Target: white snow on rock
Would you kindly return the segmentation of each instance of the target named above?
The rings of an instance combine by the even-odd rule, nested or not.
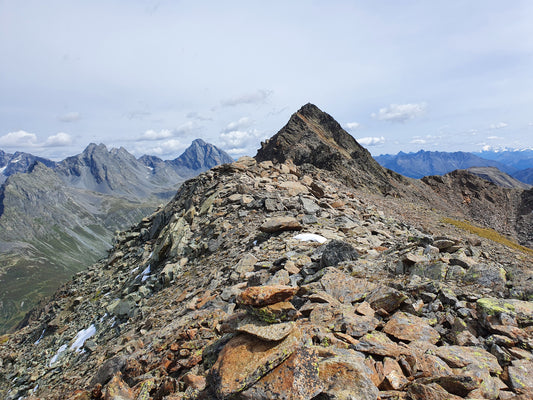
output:
[[[52,366],[57,360],[60,354],[66,350],[67,349],[67,345],[65,344],[59,348],[57,352],[52,358],[50,361],[49,365]]]
[[[80,352],[81,350],[80,349],[83,345],[85,341],[91,337],[96,333],[96,329],[94,325],[94,324],[90,325],[87,329],[79,331],[76,336],[75,339],[74,343],[71,345],[70,350],[75,350],[76,352]]]
[[[151,271],[151,267],[149,264],[148,266],[142,273],[141,283],[147,280]]]
[[[320,235],[308,233],[303,233],[295,236],[294,235],[294,239],[302,241],[308,241],[321,243],[325,243],[327,240],[326,238]]]

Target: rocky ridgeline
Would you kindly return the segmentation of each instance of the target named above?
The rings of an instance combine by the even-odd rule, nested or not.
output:
[[[533,302],[526,300],[532,296],[532,259],[527,255],[428,220],[424,231],[388,214],[368,192],[343,185],[334,173],[308,165],[295,166],[289,159],[280,164],[246,157],[215,168],[184,184],[171,202],[130,230],[119,234],[108,258],[82,272],[60,289],[50,301],[27,317],[27,325],[12,335],[0,337],[0,395],[7,399],[205,399],[528,399],[533,397]]]

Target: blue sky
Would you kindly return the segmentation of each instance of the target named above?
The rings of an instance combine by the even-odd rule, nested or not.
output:
[[[275,134],[298,108],[309,101],[329,113],[374,154],[421,150],[476,151],[490,147],[533,148],[533,2],[527,1],[296,1],[180,1],[122,0],[62,1],[0,0],[0,149],[11,152],[19,150],[57,159],[79,152],[90,142],[104,143],[110,147],[122,146],[139,156],[145,153],[174,159],[198,136],[237,156],[254,155],[261,141]]]

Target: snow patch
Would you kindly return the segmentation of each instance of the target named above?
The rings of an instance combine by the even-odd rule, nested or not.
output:
[[[147,280],[149,276],[151,270],[151,266],[149,264],[148,266],[142,273],[141,283]]]
[[[326,238],[320,235],[308,233],[303,233],[295,236],[294,235],[294,239],[302,241],[308,241],[321,243],[325,243],[327,240]]]
[[[7,168],[7,164],[6,166],[0,168],[0,173],[4,173],[2,172]]]
[[[52,358],[50,361],[49,366],[52,366],[57,360],[60,354],[66,350],[67,348],[67,344],[64,344],[59,348],[57,352]]]
[[[94,324],[90,325],[87,329],[79,331],[76,336],[75,339],[74,343],[71,345],[70,350],[75,350],[76,352],[80,352],[81,350],[80,349],[83,345],[85,341],[91,337],[96,333],[96,329],[94,325]]]
[[[40,336],[36,342],[34,342],[34,345],[38,345],[43,337],[44,337],[44,335],[46,328],[44,328]]]

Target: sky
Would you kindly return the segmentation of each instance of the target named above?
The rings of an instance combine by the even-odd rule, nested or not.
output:
[[[6,152],[23,151],[57,160],[81,152],[90,142],[125,148],[137,156],[151,154],[166,159],[176,158],[195,138],[201,138],[227,151],[231,156],[255,155],[261,141],[273,136],[303,104],[310,102],[334,117],[354,137],[374,155],[423,150],[446,151],[476,151],[501,148],[533,148],[533,1],[454,0],[268,1],[42,0],[0,0],[0,148]]]

